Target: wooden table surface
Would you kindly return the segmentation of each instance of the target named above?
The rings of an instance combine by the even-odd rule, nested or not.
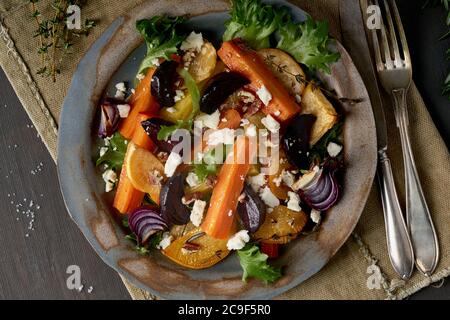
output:
[[[67,214],[60,192],[56,172],[56,167],[28,118],[4,74],[0,70],[0,201],[1,205],[0,246],[0,299],[130,299],[128,294],[118,275],[101,261]],[[413,57],[415,80],[434,119],[438,128],[449,146],[450,142],[450,101],[440,96],[440,86],[446,72],[448,65],[444,58],[445,49],[450,46],[449,42],[437,42],[437,36],[445,32],[444,21],[444,13],[439,9],[420,11],[421,1],[403,1],[398,1],[407,33]],[[447,280],[440,288],[429,287],[412,296],[411,299],[450,299],[450,285]],[[80,266],[83,288],[80,292],[68,289],[66,283],[68,275],[66,271],[69,265]]]

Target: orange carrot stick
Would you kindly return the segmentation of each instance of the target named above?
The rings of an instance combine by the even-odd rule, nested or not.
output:
[[[233,109],[227,109],[224,114],[222,118],[222,120],[219,124],[218,128],[221,129],[227,128],[231,129],[235,129],[239,128],[241,120],[241,116],[240,116],[239,112]],[[224,122],[223,119],[227,119]]]
[[[219,174],[217,183],[214,187],[208,211],[205,219],[201,226],[202,230],[212,237],[223,239],[227,239],[232,231],[235,218],[235,214],[238,203],[238,199],[243,189],[244,181],[250,167],[251,161],[255,155],[252,151],[255,148],[250,148],[250,141],[247,137],[239,136],[236,140],[235,144],[233,148],[233,152],[230,152]]]
[[[151,94],[151,87],[150,89],[151,82],[155,69],[149,69],[144,79],[140,81],[133,95],[130,99],[129,103],[131,107],[131,111],[127,118],[123,120],[119,128],[119,132],[128,140],[132,139],[134,131],[138,124],[137,118],[138,118],[139,113],[157,114],[159,108],[156,100]]]
[[[256,52],[246,47],[239,39],[224,42],[218,53],[222,61],[233,71],[240,73],[246,77],[251,81],[250,88],[256,92],[264,86],[272,97],[267,106],[264,106],[262,110],[265,114],[269,114],[279,121],[283,122],[288,120],[296,114],[300,112],[300,108],[293,99],[283,85],[275,76]]]

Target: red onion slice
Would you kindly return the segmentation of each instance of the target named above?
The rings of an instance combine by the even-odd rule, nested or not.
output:
[[[98,136],[101,138],[105,138],[111,136],[117,129],[119,124],[120,116],[119,112],[117,108],[117,104],[106,99],[101,105],[101,115],[100,124],[98,132]]]
[[[321,211],[325,211],[332,207],[337,201],[339,196],[339,186],[336,179],[334,171],[330,172],[323,171],[321,175],[317,176],[316,181],[311,182],[305,187],[301,190],[298,191],[303,201],[307,204],[313,209]]]
[[[159,213],[154,207],[144,206],[139,208],[132,212],[128,218],[129,226],[132,232],[136,234],[139,243],[144,244],[150,237],[152,235],[157,232],[166,230],[168,228],[166,222],[162,218]]]

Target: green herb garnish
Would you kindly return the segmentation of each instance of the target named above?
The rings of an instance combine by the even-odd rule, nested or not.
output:
[[[262,253],[256,244],[247,244],[243,249],[236,251],[243,271],[242,281],[246,281],[246,279],[251,277],[256,278],[262,280],[266,284],[271,283],[282,277],[281,268],[277,268],[272,266],[267,263],[268,256]]]
[[[96,164],[98,166],[102,164],[106,164],[110,168],[118,172],[122,167],[125,156],[126,151],[128,142],[120,133],[116,132],[109,141],[108,149],[105,154],[97,159]]]
[[[182,77],[187,88],[191,96],[192,102],[192,111],[190,116],[189,119],[193,119],[198,113],[200,110],[200,92],[198,87],[195,81],[192,77],[188,71],[183,68],[183,69],[179,72]]]

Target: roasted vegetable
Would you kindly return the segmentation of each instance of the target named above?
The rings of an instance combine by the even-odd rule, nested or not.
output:
[[[336,124],[338,120],[338,116],[333,106],[325,96],[320,89],[312,84],[309,84],[305,89],[302,96],[302,100],[301,104],[302,108],[302,114],[310,114],[314,115],[317,119],[312,128],[310,142],[311,147],[318,142],[325,134],[329,130]]]
[[[152,200],[158,204],[160,196],[161,186],[164,179],[164,167],[160,160],[149,151],[139,147],[132,142],[130,142],[125,161],[126,165],[127,175],[132,184],[136,189],[149,194]]]
[[[194,58],[189,66],[189,70],[188,70],[195,82],[199,83],[209,78],[213,74],[216,67],[217,58],[217,54],[215,49],[213,45],[209,42],[205,42],[202,47],[199,53]]]
[[[227,240],[222,240],[211,237],[204,233],[198,227],[185,235],[177,239],[173,242],[165,249],[161,252],[166,256],[173,261],[185,267],[193,269],[203,269],[211,267],[221,261],[229,254],[229,250],[227,248]]]
[[[178,62],[174,61],[164,61],[159,65],[154,74],[151,83],[151,93],[156,99],[161,107],[172,107],[175,103],[174,99],[176,94],[175,89],[175,83],[177,79],[178,74],[177,73]]]
[[[306,77],[304,72],[298,63],[288,54],[278,49],[269,48],[259,50],[258,53],[262,58],[266,64],[276,76],[278,80],[282,82],[285,87],[294,98],[298,99],[301,95],[305,87],[305,83]]]
[[[101,104],[100,108],[101,112],[100,127],[99,125],[98,135],[100,138],[104,138],[109,137],[115,133],[118,127],[120,119],[119,110],[118,112],[117,105],[121,102],[110,99],[105,99]]]
[[[158,139],[158,134],[163,127],[169,127],[173,125],[173,124],[162,119],[158,118],[152,118],[142,122],[141,124],[145,131],[153,142],[156,144],[159,150],[165,152],[170,153],[174,147],[179,143],[174,141],[163,139]]]
[[[286,88],[275,76],[259,55],[254,51],[245,46],[242,41],[236,40],[225,42],[217,53],[222,60],[232,71],[240,73],[251,81],[250,88],[255,92],[264,92],[264,99],[267,100],[262,110],[265,114],[269,114],[280,122],[284,122],[290,119],[300,111],[300,107],[290,95]]]
[[[314,115],[306,114],[296,115],[292,121],[287,127],[286,131],[283,137],[283,146],[286,154],[290,162],[294,164],[301,169],[309,169],[309,156],[311,133],[313,127],[316,121],[316,117]]]
[[[145,244],[153,234],[167,229],[167,224],[164,222],[156,208],[146,206],[135,209],[128,217],[128,222],[130,229],[137,237],[138,244]]]
[[[227,109],[223,114],[223,115],[219,124],[218,129],[228,128],[231,129],[236,129],[240,127],[241,123],[241,117],[239,113],[239,112],[234,109]]]
[[[258,241],[262,241],[266,243],[277,244],[285,244],[296,238],[306,224],[308,218],[304,212],[296,212],[291,210],[284,206],[278,206],[274,208],[272,212],[266,214],[266,219],[257,232],[253,234],[253,238]]]
[[[191,213],[187,206],[183,204],[184,190],[184,185],[185,175],[181,173],[176,173],[164,184],[161,190],[160,197],[160,201],[161,215],[166,222],[167,222],[169,226],[176,225],[181,225],[185,224],[189,221],[190,213]]]
[[[278,162],[276,161],[271,161],[271,165],[278,166],[278,170],[276,170],[274,174],[268,176],[268,185],[272,192],[278,199],[283,200],[288,200],[288,193],[291,189],[283,183],[281,175],[284,170],[288,170],[293,169],[291,164],[287,160],[281,149],[280,154]]]
[[[266,212],[266,206],[257,193],[253,191],[252,187],[247,184],[244,187],[243,195],[245,196],[244,199],[240,200],[238,204],[237,211],[242,222],[246,230],[252,233],[256,232],[265,220]]]
[[[214,113],[227,98],[234,92],[243,86],[249,83],[249,80],[238,73],[232,72],[222,72],[211,79],[205,87],[200,103],[200,110],[205,113],[210,114]]]

